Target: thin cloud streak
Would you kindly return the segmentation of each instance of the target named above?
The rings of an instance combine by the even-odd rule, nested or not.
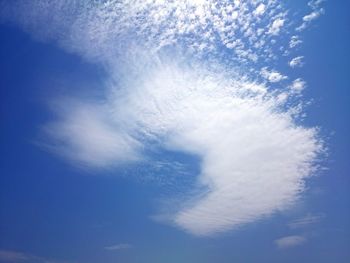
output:
[[[312,10],[312,12],[308,14],[303,17],[303,22],[300,26],[296,28],[296,31],[300,31],[304,30],[310,26],[311,22],[317,19],[322,15],[325,13],[325,9],[319,6],[325,1],[323,0],[313,0],[308,3]]]
[[[30,254],[17,251],[9,250],[0,250],[0,263],[75,263],[72,261],[65,261],[49,259],[41,257],[40,257]]]
[[[112,250],[110,251],[117,250],[123,250],[132,248],[132,245],[126,243],[122,243],[120,244],[113,245],[111,246],[107,246],[103,248],[106,250]]]
[[[309,214],[305,216],[305,217],[297,219],[289,223],[288,225],[291,229],[295,229],[308,227],[318,223],[325,218],[325,216],[324,214],[312,215],[314,214]]]

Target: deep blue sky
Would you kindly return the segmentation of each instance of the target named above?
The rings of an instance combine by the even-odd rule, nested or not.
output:
[[[87,62],[77,55],[68,53],[54,44],[35,41],[31,36],[17,27],[5,23],[0,25],[0,90],[1,138],[0,183],[0,251],[15,251],[42,258],[72,262],[120,262],[124,263],[171,262],[178,263],[211,262],[350,262],[350,142],[349,137],[350,87],[349,83],[350,55],[350,18],[348,13],[350,3],[343,1],[327,1],[325,5],[326,13],[303,35],[304,43],[301,50],[307,59],[305,66],[298,70],[309,84],[305,92],[306,99],[313,99],[312,104],[306,108],[305,126],[319,126],[328,149],[328,154],[322,164],[326,168],[307,181],[308,190],[304,195],[298,206],[286,213],[278,214],[215,237],[196,237],[171,226],[154,221],[149,217],[157,211],[157,202],[164,194],[164,188],[171,187],[166,183],[155,183],[151,180],[141,181],[131,174],[147,173],[148,169],[139,167],[97,171],[92,171],[73,166],[39,146],[40,136],[39,127],[53,117],[48,109],[46,98],[50,97],[91,92],[104,83],[105,71],[98,65]],[[302,231],[307,237],[308,241],[302,245],[285,249],[278,249],[273,241],[281,237],[298,234]],[[288,228],[287,224],[294,219],[303,217],[307,214],[322,215],[322,220],[301,230]],[[198,171],[196,160],[183,154],[166,153],[161,157],[186,163],[194,171]],[[106,250],[105,247],[126,243],[131,245],[130,249]]]

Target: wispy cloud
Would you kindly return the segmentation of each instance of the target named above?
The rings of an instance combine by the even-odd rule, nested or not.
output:
[[[26,254],[14,251],[2,250],[0,250],[0,262],[24,262],[29,260],[30,258],[30,256],[26,255]]]
[[[281,30],[285,25],[285,11],[280,3],[274,0],[258,1],[238,1],[222,0],[219,5],[214,1],[190,1],[186,0],[172,1],[155,1],[151,3],[141,0],[131,2],[126,0],[117,2],[110,0],[102,3],[97,1],[80,3],[72,0],[63,0],[58,3],[54,2],[38,0],[32,0],[30,4],[23,0],[19,0],[14,4],[4,5],[2,14],[10,20],[14,20],[22,25],[24,29],[33,33],[37,38],[53,40],[70,51],[77,52],[92,60],[112,60],[124,53],[127,47],[146,47],[150,53],[156,52],[164,47],[176,45],[178,49],[182,48],[187,52],[193,52],[198,56],[218,55],[222,49],[222,45],[232,50],[231,55],[231,60],[246,63],[269,60],[277,56],[271,46],[271,37],[277,39]]]
[[[31,254],[8,250],[0,250],[0,262],[3,263],[74,263],[71,261],[66,261],[54,260],[36,256]]]
[[[297,31],[301,31],[305,29],[310,25],[313,20],[315,20],[325,13],[325,12],[324,8],[321,8],[320,6],[322,2],[325,2],[322,0],[313,0],[315,1],[311,1],[307,4],[311,7],[312,11],[312,12],[307,15],[306,14],[303,18],[303,22],[300,26],[296,28]]]
[[[289,45],[290,48],[294,48],[299,45],[302,44],[303,41],[301,40],[299,36],[293,35],[295,36],[292,36],[290,40]]]
[[[121,250],[128,249],[132,248],[132,245],[125,243],[120,243],[122,244],[118,244],[104,247],[105,250]]]
[[[294,58],[289,62],[289,66],[293,68],[298,67],[302,67],[304,65],[303,58],[304,60],[304,56],[299,56]]]
[[[323,214],[319,214],[315,215],[311,214],[309,214],[304,217],[300,218],[290,222],[288,225],[291,229],[304,228],[313,225],[320,222],[326,216]]]
[[[138,152],[140,145],[139,143],[119,127],[118,123],[111,118],[111,113],[103,105],[99,105],[69,100],[62,99],[58,102],[54,102],[54,110],[57,115],[57,120],[49,123],[42,127],[42,146],[70,160],[73,164],[99,168],[114,166],[136,161],[140,159]]]
[[[305,237],[297,235],[291,235],[293,236],[288,236],[275,240],[275,244],[276,244],[278,248],[283,249],[291,248],[292,247],[299,246],[305,243],[307,240]]]
[[[102,3],[96,1],[78,5],[76,1],[63,1],[58,4],[53,2],[34,0],[29,4],[25,1],[19,0],[5,8],[7,16],[40,39],[53,40],[68,51],[77,53],[86,59],[102,63],[109,75],[101,102],[93,98],[88,101],[63,99],[53,105],[56,118],[42,127],[45,147],[76,164],[91,167],[104,168],[143,160],[144,149],[153,147],[182,152],[199,157],[201,170],[193,192],[187,194],[164,218],[181,228],[195,235],[209,235],[232,229],[288,208],[295,203],[303,190],[305,181],[316,169],[315,163],[323,148],[316,129],[298,126],[298,116],[287,101],[302,89],[301,80],[293,84],[293,88],[277,90],[271,88],[269,83],[276,83],[289,78],[276,70],[270,70],[266,63],[277,58],[280,52],[278,41],[287,26],[287,11],[276,1],[223,1],[218,5],[209,1],[157,1],[149,5],[144,1],[106,1]],[[286,100],[279,99],[281,94],[286,95]],[[108,249],[122,249],[116,245]],[[296,38],[293,45],[299,42]]]
[[[298,93],[302,92],[305,88],[306,86],[306,82],[300,78],[296,79],[295,79],[290,86],[289,86],[292,92],[294,93]]]
[[[287,76],[281,74],[280,72],[272,70],[268,70],[265,66],[261,71],[261,76],[270,82],[275,83],[275,82],[279,82],[285,79],[287,79]]]

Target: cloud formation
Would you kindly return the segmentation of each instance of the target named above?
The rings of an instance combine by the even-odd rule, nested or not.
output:
[[[304,65],[303,58],[304,60],[304,56],[299,56],[294,58],[289,62],[289,66],[293,68],[298,67],[302,67]]]
[[[43,146],[68,159],[75,165],[82,165],[92,167],[100,168],[119,165],[138,160],[140,158],[138,154],[138,148],[142,145],[119,128],[117,121],[113,121],[110,115],[109,109],[102,105],[89,104],[76,101],[62,99],[55,103],[55,110],[58,119],[47,124],[42,127],[42,133],[48,140]]]
[[[16,251],[8,250],[0,250],[0,263],[74,263],[71,261],[61,261],[44,258],[29,254]]]
[[[293,35],[295,36],[292,36],[290,40],[289,45],[290,48],[294,48],[299,45],[302,44],[303,41],[301,40],[299,36]]]
[[[300,26],[296,28],[297,31],[301,31],[307,28],[311,23],[313,21],[317,19],[322,15],[325,13],[325,9],[319,6],[325,1],[323,0],[313,0],[308,3],[312,10],[312,12],[308,14],[303,17],[303,22]]]
[[[305,243],[307,240],[305,237],[297,235],[291,235],[293,236],[288,236],[275,240],[275,244],[276,244],[278,248],[283,249],[291,248],[292,247],[299,246]]]
[[[323,214],[315,214],[317,215],[311,214],[307,214],[306,216],[295,220],[289,223],[288,225],[291,229],[304,228],[315,224],[320,222],[326,216]]]
[[[290,86],[291,92],[296,93],[300,93],[304,90],[306,86],[306,82],[300,78],[296,79],[295,79]]]
[[[133,248],[132,247],[130,244],[124,243],[120,243],[122,244],[118,244],[104,247],[105,250],[121,250]]]
[[[275,82],[279,82],[285,79],[287,79],[287,76],[282,75],[280,72],[272,70],[268,70],[267,67],[263,67],[261,71],[261,76],[270,82],[275,83]]]
[[[267,33],[268,34],[274,35],[278,35],[280,31],[284,24],[285,20],[281,18],[277,18],[277,19],[273,21]]]
[[[55,41],[71,52],[77,52],[90,59],[97,60],[104,62],[117,59],[129,47],[147,48],[150,53],[156,52],[166,47],[176,45],[176,48],[188,53],[194,53],[198,56],[224,56],[221,52],[223,47],[229,48],[230,60],[242,63],[253,63],[275,59],[277,50],[272,50],[271,42],[279,38],[279,33],[285,25],[285,11],[280,3],[274,0],[254,1],[235,1],[225,0],[218,2],[210,0],[198,1],[185,0],[173,1],[148,1],[138,0],[134,2],[110,0],[101,2],[97,1],[77,1],[69,0],[53,1],[33,0],[29,2],[22,0],[15,0],[10,4],[3,4],[2,16],[21,25],[26,30],[42,40]]]
[[[4,250],[0,250],[0,262],[24,262],[28,260],[29,259],[28,255],[23,254],[23,253],[12,251]]]
[[[190,233],[198,235],[210,235],[236,228],[288,208],[294,204],[304,189],[305,180],[315,172],[317,159],[322,150],[322,144],[315,128],[306,128],[296,124],[301,103],[288,103],[305,85],[295,79],[292,86],[277,90],[270,87],[270,83],[277,83],[289,78],[276,70],[269,70],[267,66],[251,66],[260,61],[263,65],[279,56],[281,50],[274,47],[285,24],[287,13],[277,1],[223,1],[220,5],[213,1],[138,1],[131,5],[128,1],[82,2],[65,0],[58,4],[48,1],[33,0],[29,6],[25,1],[19,0],[5,6],[10,18],[40,39],[54,41],[68,51],[77,53],[86,59],[103,64],[110,77],[103,92],[104,100],[62,99],[52,105],[57,118],[43,126],[44,146],[75,164],[98,168],[105,168],[147,160],[146,149],[160,148],[167,150],[182,152],[199,158],[201,171],[193,187],[195,191],[187,193],[176,208],[165,212],[167,220]],[[227,52],[233,56],[227,60]]]

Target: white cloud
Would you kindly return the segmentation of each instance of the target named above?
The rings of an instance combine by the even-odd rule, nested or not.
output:
[[[290,41],[289,43],[289,47],[292,48],[293,48],[301,44],[303,41],[301,40],[300,39],[298,36],[292,36]]]
[[[61,100],[54,109],[58,116],[58,120],[48,123],[42,128],[43,134],[47,139],[43,146],[75,163],[74,164],[99,168],[119,165],[125,163],[139,160],[138,150],[140,143],[118,127],[118,123],[113,121],[108,110],[102,106],[72,101],[73,100]]]
[[[280,31],[284,24],[285,20],[281,18],[277,18],[277,19],[273,21],[267,33],[273,35],[278,35]]]
[[[325,13],[325,10],[319,6],[324,1],[310,1],[308,4],[311,8],[313,11],[307,15],[306,14],[303,18],[303,22],[300,26],[296,28],[297,31],[301,31],[307,28],[313,20],[315,20]]]
[[[63,152],[71,159],[96,166],[108,166],[118,162],[124,153],[133,152],[118,149],[119,145],[124,145],[122,149],[129,149],[129,137],[151,147],[150,141],[171,150],[183,152],[198,156],[201,160],[201,171],[196,188],[206,190],[195,196],[189,195],[176,211],[170,211],[170,221],[189,232],[198,235],[210,235],[231,229],[287,208],[295,202],[303,188],[303,183],[313,170],[313,162],[321,148],[316,137],[316,131],[296,126],[289,112],[281,112],[280,101],[264,86],[240,79],[227,78],[223,75],[211,73],[200,66],[182,67],[168,63],[161,64],[124,77],[127,88],[111,86],[107,95],[108,101],[103,107],[83,106],[65,107],[64,117],[53,127],[49,124],[49,131],[59,138]],[[107,116],[107,125],[101,120],[102,116]],[[109,122],[119,124],[111,127]],[[113,112],[111,117],[105,112]],[[137,75],[137,79],[132,78]]]
[[[183,202],[181,207],[172,220],[177,225],[189,232],[198,235],[209,235],[228,230],[258,219],[277,211],[285,209],[295,201],[303,188],[303,179],[309,175],[312,169],[311,163],[320,148],[315,138],[315,130],[309,130],[295,126],[289,113],[278,113],[279,103],[275,97],[266,96],[263,92],[252,93],[249,83],[239,80],[226,80],[196,68],[191,70],[164,65],[154,72],[145,72],[146,78],[141,80],[142,85],[131,91],[127,100],[127,105],[122,104],[123,114],[134,123],[139,123],[145,133],[158,134],[164,141],[166,147],[173,150],[182,151],[199,156],[202,160],[201,171],[197,188],[206,187],[206,191]]]
[[[279,82],[285,79],[287,79],[287,76],[285,76],[280,73],[276,71],[270,70],[272,71],[268,70],[265,66],[265,68],[262,68],[261,73],[260,71],[261,76],[270,82],[274,83]]]
[[[254,12],[255,15],[259,16],[265,13],[266,7],[263,3],[260,3],[257,7]]]
[[[302,67],[304,65],[303,58],[304,60],[304,56],[299,56],[294,58],[289,62],[289,66],[293,68],[298,67]]]
[[[291,235],[293,236],[289,236],[283,237],[279,239],[275,240],[275,242],[278,248],[283,249],[289,248],[292,247],[299,246],[303,244],[307,241],[305,237],[297,235]]]
[[[309,22],[316,19],[320,16],[323,11],[323,9],[317,11],[315,11],[303,17],[303,21],[308,22]]]
[[[293,229],[302,228],[308,227],[309,226],[320,222],[325,216],[324,214],[319,214],[315,215],[311,214],[307,214],[306,216],[295,220],[289,223],[288,226]]]
[[[107,246],[103,248],[106,250],[120,250],[129,249],[133,247],[131,245],[126,243],[121,243],[123,244],[118,244],[110,246]]]
[[[284,16],[285,12],[281,5],[276,0],[268,0],[258,4],[254,1],[242,1],[238,4],[228,0],[220,1],[220,5],[215,4],[215,1],[189,1],[185,0],[173,1],[155,1],[151,3],[141,0],[133,1],[133,5],[128,0],[120,1],[110,0],[102,2],[97,1],[81,3],[73,0],[63,0],[58,3],[49,1],[33,0],[29,3],[24,0],[19,0],[12,4],[4,5],[2,15],[10,20],[14,20],[39,38],[57,41],[60,45],[72,52],[77,52],[90,59],[103,61],[112,60],[124,53],[124,49],[133,46],[146,47],[150,53],[156,52],[163,48],[176,45],[177,48],[182,48],[187,52],[192,51],[199,56],[223,52],[216,43],[221,42],[227,46],[231,46],[238,39],[245,44],[234,50],[231,59],[239,62],[248,64],[256,62],[256,56],[263,60],[274,52],[270,47],[270,41],[266,41],[271,34],[276,38],[285,22]],[[253,45],[258,42],[263,43],[260,47]],[[132,31],[133,37],[129,37]]]
[[[262,13],[262,9],[248,1],[237,2],[223,1],[221,5],[214,5],[206,1],[195,2],[181,1],[159,1],[151,5],[142,0],[132,4],[128,1],[116,1],[94,2],[77,6],[74,1],[65,1],[60,4],[32,0],[30,6],[23,1],[9,12],[15,20],[27,30],[44,39],[53,39],[70,52],[75,52],[96,62],[102,62],[111,79],[104,93],[103,103],[93,98],[88,102],[61,100],[54,108],[57,119],[44,126],[45,147],[63,156],[75,164],[101,168],[142,160],[143,148],[154,147],[187,153],[199,157],[201,170],[194,188],[194,193],[188,193],[175,209],[166,213],[170,222],[195,235],[209,235],[232,229],[288,208],[295,203],[304,189],[305,180],[315,171],[315,162],[322,149],[316,130],[297,125],[297,117],[288,108],[277,92],[258,82],[261,76],[270,82],[278,82],[288,78],[275,70],[269,70],[265,67],[256,75],[240,66],[246,61],[255,62],[261,59],[277,57],[270,45],[278,44],[277,39],[286,20],[284,11],[276,1],[267,1],[263,20],[251,14],[255,11]],[[223,44],[234,52],[231,62],[227,58],[227,50],[222,51]],[[172,42],[176,48],[160,50],[166,45],[171,46]],[[201,53],[214,59],[202,60]],[[240,67],[233,67],[232,61],[239,63]],[[224,56],[226,64],[218,63]],[[294,92],[292,87],[285,97]]]
[[[306,82],[304,81],[300,78],[296,79],[295,79],[290,86],[290,89],[293,91],[291,92],[299,93],[304,90],[306,86]]]
[[[308,3],[308,4],[313,10],[318,9],[323,2],[325,2],[325,0],[313,0],[309,2]]]

